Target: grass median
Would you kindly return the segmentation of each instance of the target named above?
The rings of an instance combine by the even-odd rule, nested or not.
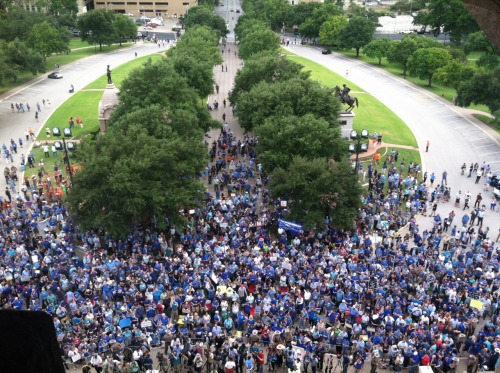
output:
[[[158,53],[142,57],[139,57],[125,64],[119,66],[113,69],[112,76],[113,82],[119,89],[123,80],[129,75],[131,71],[139,67],[140,67],[150,59],[154,62],[159,60],[163,57]],[[104,75],[99,78],[85,87],[85,89],[102,89],[106,88],[107,81],[107,77],[108,76]]]
[[[337,85],[341,86],[343,83],[347,83],[351,89],[351,94],[359,99],[359,107],[354,109],[355,116],[354,127],[356,130],[367,129],[372,133],[376,132],[383,135],[384,142],[411,146],[417,146],[416,140],[412,132],[398,116],[373,96],[367,93],[360,87],[348,81],[343,77],[321,65],[308,59],[292,54],[288,53],[287,57],[304,66],[304,70],[311,72],[311,77],[320,82],[323,86],[333,87]]]
[[[77,117],[81,118],[83,122],[83,128],[79,127],[76,123],[72,130],[72,139],[82,139],[99,129],[98,114],[98,104],[102,97],[102,91],[79,91],[74,94],[67,100],[50,116],[37,137],[37,141],[52,140],[58,139],[51,134],[54,127],[58,127],[63,134],[63,129],[69,127],[69,121],[70,117],[76,118]],[[46,134],[49,129],[50,137]]]

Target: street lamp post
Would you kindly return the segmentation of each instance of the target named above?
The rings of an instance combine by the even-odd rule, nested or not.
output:
[[[369,130],[363,129],[360,135],[356,130],[352,130],[350,134],[350,139],[357,141],[357,144],[349,144],[349,152],[352,154],[356,154],[355,167],[355,173],[358,174],[359,160],[359,154],[364,153],[368,151],[368,143],[361,143],[361,139],[369,139]]]
[[[56,141],[54,144],[56,150],[63,151],[64,153],[64,162],[67,166],[69,171],[69,175],[71,186],[72,188],[73,184],[73,178],[70,160],[69,157],[68,150],[73,151],[75,150],[75,143],[71,142],[66,143],[64,136],[62,139],[62,144],[61,141]]]

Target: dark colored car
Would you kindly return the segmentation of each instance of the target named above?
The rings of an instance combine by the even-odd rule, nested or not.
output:
[[[240,13],[240,9],[238,9],[237,8],[236,13]]]
[[[322,52],[323,55],[327,55],[332,53],[330,49],[323,49]]]
[[[63,75],[59,72],[52,72],[54,73],[50,73],[48,76],[49,79],[59,79],[63,78]]]
[[[496,173],[491,177],[490,182],[490,186],[494,188],[500,189],[500,173]]]

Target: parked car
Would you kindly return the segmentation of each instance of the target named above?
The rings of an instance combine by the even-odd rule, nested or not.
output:
[[[498,173],[493,174],[490,180],[490,186],[494,188],[500,189],[500,172],[496,172]]]
[[[494,188],[493,194],[494,192],[494,197],[499,200],[500,200],[500,189]]]
[[[396,14],[394,13],[392,13],[388,15],[392,18],[396,18]]]
[[[137,33],[136,37],[139,38],[140,38],[144,35],[140,32],[137,32]]]
[[[327,55],[332,53],[333,52],[329,49],[323,49],[322,52],[323,55]]]
[[[399,34],[412,34],[416,31],[410,30],[404,30],[399,32],[401,33]]]
[[[240,13],[240,9],[238,9],[237,8],[236,13]]]
[[[50,79],[59,79],[63,78],[63,75],[59,72],[53,72],[48,75],[49,80]]]

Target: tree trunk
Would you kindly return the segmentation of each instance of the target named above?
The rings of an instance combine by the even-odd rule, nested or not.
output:
[[[432,82],[433,74],[430,74],[429,77],[428,82],[428,86],[430,87],[432,86]]]
[[[359,56],[359,53],[360,49],[358,46],[356,49],[356,58],[360,57]]]
[[[101,42],[99,43],[100,51],[102,51],[102,43]]]
[[[407,64],[405,64],[407,63],[403,64],[403,76],[406,77],[407,73]]]
[[[381,65],[381,63],[382,57],[379,57],[379,59],[378,64]]]

